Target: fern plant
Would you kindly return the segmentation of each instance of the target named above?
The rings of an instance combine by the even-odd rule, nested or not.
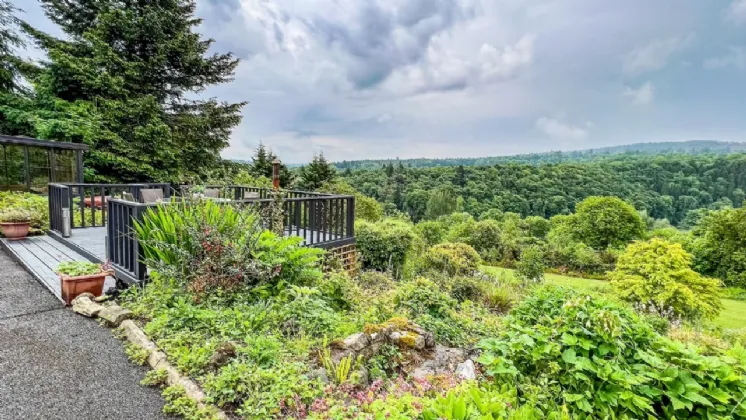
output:
[[[324,347],[321,353],[321,360],[330,378],[338,385],[346,383],[350,378],[350,373],[358,368],[361,362],[361,358],[354,359],[352,354],[340,359],[339,363],[335,363],[331,357],[331,353],[328,346],[324,342]]]

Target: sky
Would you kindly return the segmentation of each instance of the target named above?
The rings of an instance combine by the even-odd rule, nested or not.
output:
[[[703,139],[746,142],[746,0],[211,0],[197,0],[197,16],[204,20],[198,32],[215,40],[214,51],[231,51],[242,60],[231,83],[212,87],[200,95],[230,102],[250,101],[223,157],[249,160],[260,141],[272,149],[286,163],[304,163],[320,152],[333,161],[361,159],[489,156],[557,150],[574,150],[630,143]],[[26,12],[20,17],[40,29],[59,34],[34,0],[10,0]],[[29,57],[41,57],[38,51],[28,51]]]

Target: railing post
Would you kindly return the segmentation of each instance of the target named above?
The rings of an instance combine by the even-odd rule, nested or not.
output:
[[[355,197],[353,196],[348,198],[347,219],[347,233],[346,237],[351,238],[355,236],[354,228],[355,206]]]

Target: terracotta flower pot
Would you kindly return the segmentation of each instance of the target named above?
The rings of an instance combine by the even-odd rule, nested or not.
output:
[[[67,305],[70,305],[73,300],[82,293],[90,292],[97,297],[102,295],[106,277],[112,274],[111,272],[105,272],[84,276],[70,276],[59,274],[61,282],[62,298]]]
[[[12,240],[25,238],[28,234],[30,225],[30,222],[2,222],[0,225],[0,230],[5,237]]]

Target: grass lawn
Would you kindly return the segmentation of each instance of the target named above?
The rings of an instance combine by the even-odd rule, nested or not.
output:
[[[717,326],[729,329],[737,329],[746,328],[746,302],[726,299],[723,299],[723,310],[718,318],[714,321]],[[547,274],[546,277],[549,282],[554,284],[567,286],[582,290],[598,290],[609,289],[609,285],[606,281],[593,279],[588,279],[552,274]],[[497,274],[509,278],[515,278],[513,270],[503,268],[487,266],[481,266],[484,272]]]

